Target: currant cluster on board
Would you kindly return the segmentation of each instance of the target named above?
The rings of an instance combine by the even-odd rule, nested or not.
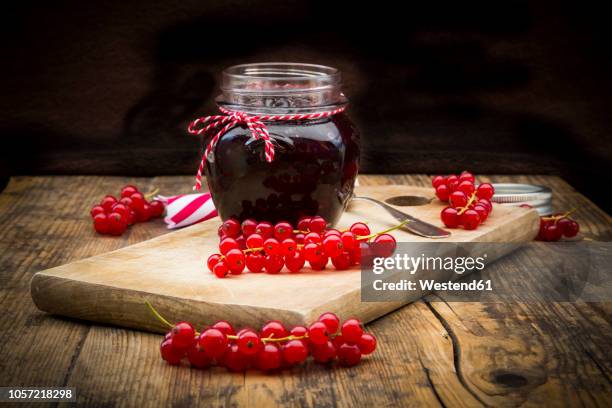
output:
[[[475,184],[475,177],[469,172],[465,171],[458,175],[436,176],[432,179],[432,185],[439,200],[450,204],[441,211],[441,219],[445,226],[449,228],[455,228],[462,227],[467,230],[472,230],[477,229],[480,224],[484,223],[492,211],[493,207],[491,201],[495,191],[493,186],[489,183]]]
[[[227,321],[219,321],[198,333],[192,324],[185,322],[178,322],[166,335],[160,346],[161,357],[169,364],[178,365],[185,358],[193,367],[204,368],[216,365],[224,367],[231,371],[242,371],[252,368],[268,372],[293,367],[305,361],[311,355],[315,362],[330,364],[335,361],[344,366],[353,366],[359,363],[363,355],[371,354],[376,348],[377,342],[374,336],[364,332],[361,322],[353,318],[342,323],[334,313],[327,312],[321,315],[318,320],[307,327],[298,325],[288,330],[280,321],[269,321],[259,331],[249,328],[245,328],[238,331]]]
[[[94,229],[100,234],[121,235],[127,230],[128,226],[162,216],[165,208],[163,203],[158,200],[147,201],[144,195],[134,185],[126,185],[121,190],[119,199],[111,195],[105,196],[98,205],[93,206],[90,212],[93,222]]]
[[[354,223],[346,230],[342,231],[327,227],[327,221],[319,216],[301,218],[295,227],[287,222],[279,222],[275,224],[265,221],[246,220],[241,223],[234,219],[228,219],[219,227],[219,252],[210,256],[206,262],[210,271],[221,279],[229,274],[240,275],[246,270],[252,273],[265,272],[271,274],[279,274],[284,267],[290,272],[300,272],[307,262],[312,270],[324,270],[330,261],[336,270],[344,270],[361,262],[361,243],[374,242],[381,256],[390,256],[396,248],[396,239],[388,233],[396,227],[377,233],[371,233],[370,228],[363,222]]]
[[[537,239],[543,241],[547,241],[552,242],[561,240],[563,237],[568,238],[574,238],[578,233],[580,229],[578,222],[571,218],[571,214],[575,212],[575,209],[570,211],[540,218],[540,227]]]

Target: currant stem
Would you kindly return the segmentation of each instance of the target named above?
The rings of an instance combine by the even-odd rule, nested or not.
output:
[[[169,322],[160,314],[157,311],[148,300],[145,300],[145,303],[155,318],[162,323],[171,328],[175,326]]]
[[[462,215],[470,206],[475,200],[476,198],[476,194],[474,191],[470,197],[466,206],[461,208],[461,209],[458,213],[458,215]]]
[[[379,232],[364,236],[358,236],[357,235],[356,240],[368,240],[375,237],[398,229],[402,227],[408,223],[412,221],[410,220],[406,220],[404,221],[403,221],[399,224],[395,226]]]
[[[152,197],[156,195],[160,190],[159,188],[155,188],[154,190],[144,195],[145,199],[148,200]]]
[[[554,221],[555,223],[559,220],[567,217],[575,212],[580,208],[578,207],[576,207],[572,209],[563,214],[557,216],[543,217],[542,218],[543,220],[548,221]]]

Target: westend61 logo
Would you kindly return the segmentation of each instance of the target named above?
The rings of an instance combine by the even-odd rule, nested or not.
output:
[[[378,275],[388,271],[397,271],[399,270],[408,272],[413,276],[417,271],[430,270],[453,272],[457,274],[462,274],[467,271],[480,271],[484,269],[485,265],[484,261],[487,257],[487,253],[479,257],[456,257],[426,256],[424,253],[417,257],[406,254],[396,254],[395,256],[389,257],[375,257],[372,261],[372,272]]]

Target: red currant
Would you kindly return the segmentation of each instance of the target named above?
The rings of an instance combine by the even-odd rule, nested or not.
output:
[[[352,232],[355,236],[359,237],[360,236],[366,236],[371,234],[369,227],[365,224],[360,222],[358,222],[353,224],[350,228],[350,232]]]
[[[117,203],[117,199],[112,195],[108,195],[104,197],[100,203],[100,206],[103,207],[106,212],[110,212],[112,210],[112,206],[116,203]]]
[[[339,237],[341,236],[341,232],[335,229],[330,229],[324,232],[326,233],[323,234],[323,238],[325,238],[331,235],[335,235]]]
[[[118,213],[114,212],[108,215],[108,228],[109,226],[108,232],[113,235],[121,235],[126,231],[127,227],[127,219],[123,217]]]
[[[329,333],[334,334],[338,331],[339,326],[340,322],[338,317],[333,313],[329,312],[327,312],[319,316],[318,321],[324,323],[326,326]]]
[[[289,365],[298,364],[302,362],[307,358],[308,354],[308,350],[306,346],[303,341],[297,340],[290,340],[282,346],[281,351],[283,360]]]
[[[349,268],[351,266],[352,262],[351,256],[350,252],[346,251],[343,252],[333,257],[331,257],[331,261],[334,266],[337,270],[345,270]]]
[[[376,348],[377,342],[375,337],[370,334],[364,333],[361,337],[358,343],[359,348],[362,354],[364,355],[371,354]]]
[[[305,260],[311,262],[319,260],[323,255],[323,249],[321,245],[319,244],[312,243],[308,243],[303,247],[303,251]]]
[[[255,220],[251,219],[247,219],[242,222],[241,226],[242,234],[247,238],[251,235],[255,233],[257,227],[257,223]]]
[[[304,217],[300,219],[297,224],[297,229],[304,232],[309,231],[309,227],[311,219],[310,217]]]
[[[264,244],[264,240],[262,236],[258,233],[254,233],[247,237],[246,242],[246,246],[249,248],[262,248]]]
[[[222,278],[226,277],[229,272],[229,269],[225,260],[223,259],[222,259],[217,262],[213,268],[213,272],[218,278]]]
[[[482,223],[486,220],[488,216],[488,212],[486,208],[483,205],[479,204],[475,204],[473,208],[478,214],[480,219],[480,223]]]
[[[353,318],[345,321],[342,325],[341,330],[342,336],[345,342],[353,343],[357,343],[361,337],[363,333],[363,329],[359,320]]]
[[[92,207],[90,211],[90,214],[92,218],[99,214],[105,214],[106,212],[106,211],[103,206],[97,205],[93,207]]]
[[[227,253],[231,250],[235,249],[239,250],[239,245],[235,239],[231,238],[227,237],[229,238],[224,238],[220,243],[219,245],[219,249],[222,255],[227,255]]]
[[[490,200],[493,196],[495,191],[493,186],[489,183],[483,183],[478,186],[476,190],[476,194],[478,198]]]
[[[460,191],[454,191],[454,192],[450,194],[449,199],[450,205],[455,208],[459,208],[464,207],[467,205],[468,199],[467,195],[464,192]]]
[[[103,213],[95,215],[93,220],[94,228],[97,232],[101,234],[105,234],[109,233],[109,221],[107,215]]]
[[[343,249],[343,245],[342,240],[339,236],[335,235],[330,235],[323,240],[323,246],[326,256],[333,257],[342,253]]]
[[[483,206],[487,209],[488,213],[492,213],[490,212],[494,209],[493,208],[491,201],[487,199],[483,199],[481,198],[475,203],[478,204],[479,204]]]
[[[287,222],[278,222],[274,227],[274,236],[278,241],[282,241],[286,239],[291,237],[293,233],[293,227]]]
[[[360,349],[356,344],[352,344],[344,343],[337,350],[337,354],[339,362],[342,366],[346,366],[348,367],[353,366],[359,363],[361,359],[361,353]]]
[[[240,352],[239,348],[237,344],[230,344],[227,348],[224,354],[223,354],[221,363],[229,370],[235,372],[239,372],[243,371],[247,369],[249,365],[249,358]]]
[[[326,343],[329,339],[330,333],[329,333],[326,325],[322,322],[318,321],[311,324],[308,329],[308,336],[312,344],[319,345]]]
[[[221,255],[219,254],[212,254],[207,260],[207,265],[208,269],[212,272],[214,267],[219,261],[221,259]]]
[[[480,223],[480,217],[477,211],[471,209],[467,209],[464,213],[460,215],[460,222],[463,227],[467,230],[473,230],[477,228]]]
[[[123,204],[118,202],[113,205],[112,208],[111,212],[118,213],[122,216],[122,219],[127,220],[130,215],[130,213],[131,209],[130,209]]]
[[[237,346],[240,353],[246,356],[251,356],[257,354],[262,347],[262,343],[259,335],[255,332],[251,330],[246,330],[238,336],[238,338],[236,341]]]
[[[235,335],[235,331],[233,327],[228,321],[223,320],[219,321],[218,321],[210,327],[216,329],[224,333],[226,336],[231,335]]]
[[[568,224],[566,224],[563,231],[563,235],[564,235],[569,238],[575,237],[578,233],[580,228],[579,224],[575,221],[574,220],[570,220]]]
[[[345,250],[352,250],[358,243],[356,239],[354,234],[350,231],[346,231],[341,234],[341,236],[342,242]]]
[[[260,370],[265,371],[270,371],[275,370],[280,368],[282,364],[282,358],[281,353],[277,346],[273,344],[265,344],[262,349],[257,355],[257,366]]]
[[[322,243],[322,239],[319,233],[315,232],[311,232],[307,234],[306,234],[304,238],[304,245],[312,243],[318,244]]]
[[[551,241],[552,242],[560,240],[562,236],[562,231],[554,224],[549,224],[545,226],[543,235],[545,240],[547,241]]]
[[[166,339],[161,343],[160,350],[161,355],[163,360],[165,360],[168,364],[173,365],[178,365],[182,359],[184,355],[183,349],[176,348],[172,339]]]
[[[305,235],[302,233],[297,233],[299,234],[295,234],[294,239],[295,240],[297,244],[302,244],[304,243]]]
[[[254,273],[258,273],[262,271],[265,265],[266,260],[264,256],[260,253],[250,253],[246,255],[245,262],[246,266],[250,272]]]
[[[241,274],[244,269],[245,265],[245,260],[244,253],[239,249],[233,249],[228,251],[226,255],[226,261],[229,269],[232,274]]]
[[[274,238],[269,238],[265,240],[263,247],[267,255],[280,256],[283,254],[283,248],[279,242]]]
[[[144,210],[144,208],[146,201],[144,197],[141,192],[136,192],[130,196],[131,201],[131,207],[134,211],[139,212],[145,211]]]
[[[285,256],[285,265],[290,272],[299,272],[303,268],[305,261],[302,251],[296,251],[293,253]]]
[[[319,363],[328,363],[332,361],[336,358],[337,353],[336,348],[331,341],[327,341],[323,344],[319,345],[313,345],[311,348],[311,354],[314,360]]]
[[[309,230],[313,232],[316,232],[320,234],[325,230],[327,224],[325,220],[321,217],[320,216],[316,216],[312,218],[311,219],[309,223]]]
[[[120,195],[123,199],[125,197],[129,197],[133,194],[139,192],[139,190],[133,185],[125,185],[121,190]]]
[[[387,234],[381,234],[374,239],[375,246],[377,255],[383,257],[390,257],[394,252],[396,248],[396,242],[395,238],[391,235]]]
[[[278,274],[282,269],[284,265],[284,261],[282,257],[271,255],[267,255],[265,259],[265,271],[270,274]]]
[[[327,256],[323,256],[318,259],[314,260],[310,260],[309,262],[311,269],[316,270],[324,270],[328,262],[328,258]]]
[[[274,320],[275,321],[270,321],[265,324],[261,329],[260,334],[262,338],[277,338],[275,339],[287,337],[289,335],[289,331],[285,327],[280,321]]]
[[[474,184],[475,180],[475,178],[471,173],[467,171],[464,171],[459,175],[458,180],[460,182],[467,181],[473,184]]]
[[[455,208],[451,207],[447,207],[442,210],[441,215],[441,219],[445,226],[449,228],[456,228],[459,224],[459,217],[458,212]]]
[[[207,354],[206,356],[205,350],[196,343],[188,350],[187,354],[187,358],[190,364],[195,367],[201,368],[205,368],[211,366],[212,360]]]
[[[235,219],[231,218],[227,220],[222,224],[222,226],[223,230],[228,237],[232,238],[236,238],[240,235],[241,229],[240,223]]]
[[[160,217],[163,215],[165,208],[164,203],[158,200],[152,200],[149,204],[149,212],[151,216],[151,218],[155,218]]]
[[[457,187],[457,191],[461,191],[469,197],[475,191],[475,187],[473,183],[469,181],[461,181]]]
[[[200,347],[204,349],[204,353],[210,358],[215,359],[219,359],[227,349],[229,341],[226,334],[222,331],[216,328],[208,328],[201,333],[198,338],[197,342]]]
[[[450,192],[450,191],[449,187],[445,184],[441,184],[435,188],[435,193],[439,200],[445,202],[447,202],[449,198]]]
[[[282,254],[285,256],[289,256],[296,252],[297,250],[297,245],[294,239],[290,238],[285,238],[287,239],[283,240],[281,244],[282,248]]]
[[[265,239],[272,237],[273,233],[273,227],[271,223],[266,221],[262,222],[260,222],[257,226],[255,232],[259,234]]]
[[[432,180],[432,187],[434,188],[438,187],[438,186],[446,183],[446,180],[444,176],[435,176]]]
[[[449,192],[450,193],[454,192],[457,188],[459,183],[459,179],[458,176],[455,175],[451,175],[447,177],[446,184],[448,186]]]
[[[195,340],[195,329],[190,323],[186,322],[179,322],[172,328],[171,332],[171,336],[173,343],[176,347],[182,348],[186,348],[191,346]]]

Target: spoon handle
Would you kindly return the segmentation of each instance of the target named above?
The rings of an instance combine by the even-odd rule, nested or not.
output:
[[[400,228],[416,235],[428,238],[445,238],[451,235],[450,232],[433,225],[420,220],[410,215],[400,211],[378,200],[369,197],[359,196],[353,196],[352,199],[366,201],[376,204],[384,209],[399,222],[410,221]]]

